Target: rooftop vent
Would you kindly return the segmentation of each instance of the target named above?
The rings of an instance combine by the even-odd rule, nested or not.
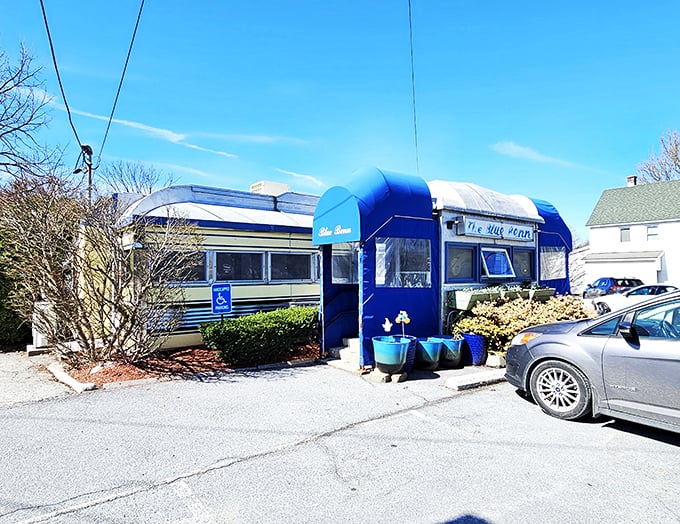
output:
[[[627,185],[628,187],[632,187],[637,185],[637,176],[633,175],[627,177]]]
[[[287,184],[269,181],[261,181],[251,184],[250,188],[250,192],[260,194],[266,195],[277,196],[281,194],[289,191],[289,187]]]

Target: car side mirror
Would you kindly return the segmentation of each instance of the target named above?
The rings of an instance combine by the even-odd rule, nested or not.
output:
[[[636,343],[640,340],[639,339],[638,334],[633,323],[634,313],[630,312],[623,317],[619,324],[619,332],[625,340]]]

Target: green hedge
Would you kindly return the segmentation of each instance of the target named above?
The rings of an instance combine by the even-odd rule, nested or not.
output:
[[[222,361],[236,367],[250,366],[285,361],[295,354],[297,347],[318,343],[318,307],[293,307],[291,308],[226,319],[220,322],[207,323],[201,324],[199,328],[205,346],[218,351]]]

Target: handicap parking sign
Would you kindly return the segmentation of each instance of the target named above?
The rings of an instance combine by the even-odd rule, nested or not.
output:
[[[232,309],[231,292],[231,284],[214,284],[211,286],[212,308],[212,313],[215,314],[229,313]]]

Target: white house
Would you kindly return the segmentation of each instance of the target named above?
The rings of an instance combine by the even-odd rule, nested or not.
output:
[[[641,279],[645,284],[663,283],[680,284],[680,209],[680,180],[637,185],[637,177],[630,176],[626,187],[608,189],[603,192],[588,221],[590,252],[584,259],[585,265],[586,282],[592,282],[601,277],[633,277]]]

